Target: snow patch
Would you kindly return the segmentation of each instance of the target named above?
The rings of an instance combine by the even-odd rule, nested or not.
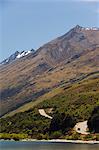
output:
[[[88,28],[89,27],[85,28],[82,27],[82,30],[92,30],[96,31],[99,30],[99,28],[94,27]]]
[[[16,58],[20,58],[24,56],[25,56],[25,52],[21,52],[23,53],[19,53]]]
[[[27,55],[31,53],[30,49],[29,51],[28,51],[24,54]]]
[[[16,58],[20,58],[25,56],[31,53],[34,53],[32,52],[34,51],[30,50],[26,52],[24,51],[18,54]]]

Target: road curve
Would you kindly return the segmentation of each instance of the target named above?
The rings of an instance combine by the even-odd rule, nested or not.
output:
[[[52,117],[47,114],[46,113],[44,109],[39,109],[39,111],[40,115],[50,119],[52,119]]]
[[[83,121],[85,122],[78,122],[75,126],[74,128],[76,132],[82,134],[86,135],[90,133],[88,132],[87,131],[87,127],[88,129],[87,122],[88,121]],[[39,109],[39,111],[40,115],[50,119],[52,119],[52,117],[47,114],[46,113],[44,109]]]
[[[76,127],[74,127],[76,132],[87,135],[88,134],[90,133],[88,132],[87,131],[87,127],[88,129],[87,122],[88,121],[83,121],[85,122],[79,122],[74,126]]]

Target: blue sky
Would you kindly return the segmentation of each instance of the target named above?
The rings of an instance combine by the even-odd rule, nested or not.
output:
[[[36,49],[43,45],[45,43],[57,37],[58,36],[65,34],[67,31],[73,27],[78,24],[85,27],[90,27],[94,26],[99,27],[99,0],[0,0],[0,61],[1,61],[16,51],[29,50],[33,48]]]

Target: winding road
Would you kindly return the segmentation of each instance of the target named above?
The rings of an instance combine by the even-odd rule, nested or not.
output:
[[[83,121],[85,122],[78,122],[75,126],[74,128],[76,132],[87,135],[88,134],[90,133],[88,132],[87,131],[87,127],[88,129],[87,122],[88,121]]]
[[[47,114],[46,113],[44,109],[39,109],[39,111],[40,115],[50,119],[52,119],[52,117]]]
[[[86,135],[90,133],[88,132],[87,131],[88,127],[87,124],[87,120],[83,122],[78,122],[75,126],[74,128],[76,132],[82,134]],[[39,111],[40,115],[50,119],[52,119],[52,117],[47,114],[44,109],[39,109]]]

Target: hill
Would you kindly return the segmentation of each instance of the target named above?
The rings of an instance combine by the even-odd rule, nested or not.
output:
[[[59,113],[59,114],[63,114],[67,116],[70,115],[74,117],[76,122],[83,121],[89,118],[95,106],[99,105],[99,81],[96,76],[96,78],[92,78],[81,81],[77,83],[72,84],[71,86],[67,88],[64,86],[61,87],[62,89],[61,93],[51,98],[47,99],[45,99],[34,107],[24,112],[22,112],[15,114],[15,115],[0,119],[1,129],[0,128],[0,133],[6,133],[5,138],[7,138],[10,136],[14,136],[10,134],[14,134],[13,133],[17,135],[18,134],[24,135],[23,139],[24,138],[28,137],[29,138],[45,139],[52,138],[67,138],[76,139],[80,139],[84,138],[89,140],[96,137],[92,136],[80,136],[82,135],[76,133],[72,130],[71,129],[68,133],[69,137],[67,135],[67,131],[63,132],[61,130],[57,132],[54,132],[50,131],[50,129],[51,119],[46,118],[40,115],[38,110],[42,108],[51,116],[53,117]],[[51,107],[53,111],[49,112],[49,110]],[[21,138],[20,136],[19,139]]]
[[[35,103],[39,100],[40,101],[42,101],[44,96],[46,97],[47,94],[51,95],[57,88],[59,88],[58,92],[60,93],[61,86],[63,86],[67,87],[74,83],[94,75],[98,77],[99,69],[98,70],[99,64],[99,54],[98,56],[99,50],[99,29],[97,28],[84,28],[77,25],[77,26],[72,29],[67,33],[60,37],[59,37],[44,45],[34,52],[30,54],[15,60],[9,63],[0,66],[0,85],[1,97],[0,104],[1,102],[0,108],[1,112],[0,114],[1,116],[19,108],[25,104],[31,102]],[[52,98],[53,96],[55,94],[52,94]],[[57,91],[56,94],[58,94]]]

